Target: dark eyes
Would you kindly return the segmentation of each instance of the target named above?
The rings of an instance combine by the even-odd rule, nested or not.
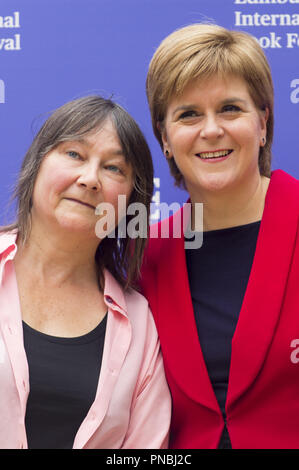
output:
[[[185,111],[179,115],[179,119],[184,120],[186,120],[201,116],[201,113],[191,109],[186,111]],[[236,105],[230,104],[226,104],[228,105],[224,105],[220,110],[220,113],[237,113],[241,111],[240,107]]]
[[[241,111],[240,107],[236,106],[238,105],[227,104],[229,105],[225,105],[222,109],[222,112],[239,112]]]
[[[197,113],[196,112],[192,110],[187,110],[189,111],[184,111],[181,115],[180,113],[179,119],[185,119],[195,117],[197,116]]]

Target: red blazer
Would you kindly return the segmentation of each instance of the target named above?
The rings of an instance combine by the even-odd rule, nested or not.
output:
[[[299,448],[299,232],[299,182],[281,170],[273,171],[266,199],[252,269],[236,329],[232,341],[231,361],[226,405],[227,425],[233,448],[290,448]],[[207,372],[198,337],[189,287],[184,250],[184,237],[174,238],[170,228],[170,238],[151,238],[145,257],[142,276],[142,289],[151,306],[159,333],[167,378],[173,401],[173,411],[170,444],[170,448],[217,448],[224,426],[224,422]],[[181,216],[181,210],[174,215],[172,222]],[[160,229],[167,222],[163,221],[159,225]]]

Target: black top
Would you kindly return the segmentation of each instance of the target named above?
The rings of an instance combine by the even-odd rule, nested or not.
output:
[[[186,260],[191,293],[195,317],[200,343],[208,373],[221,410],[225,419],[225,406],[228,383],[231,353],[231,343],[241,308],[249,277],[253,261],[260,224],[260,221],[241,226],[207,232],[203,232],[203,243],[200,248],[186,250]],[[230,448],[230,442],[225,428],[224,434],[219,445],[220,448]]]
[[[75,435],[88,412],[95,398],[100,372],[106,327],[107,315],[93,331],[82,336],[70,338],[55,337],[38,332],[23,322],[24,342],[29,368],[30,393],[28,398],[25,421],[28,443],[28,447],[32,449],[69,449],[73,447]]]

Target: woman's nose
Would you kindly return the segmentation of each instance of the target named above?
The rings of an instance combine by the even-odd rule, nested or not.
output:
[[[98,169],[91,165],[89,165],[82,169],[82,172],[77,180],[77,184],[81,185],[80,186],[93,191],[99,191],[101,186],[98,173]]]
[[[207,116],[202,123],[202,126],[200,132],[200,136],[205,139],[216,139],[223,136],[224,135],[224,131],[222,127],[218,121],[216,116]]]

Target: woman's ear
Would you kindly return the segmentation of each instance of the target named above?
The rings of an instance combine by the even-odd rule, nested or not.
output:
[[[163,146],[163,152],[166,158],[172,158],[172,155],[170,154],[169,145],[167,137],[167,134],[162,122],[160,120],[157,124],[157,128],[161,136],[161,138]]]
[[[264,110],[263,108],[260,112],[260,117],[261,133],[261,137],[260,146],[263,147],[266,145],[267,137],[267,123],[269,116],[269,110],[267,106]]]
[[[269,109],[268,107],[264,107],[266,108],[262,110],[261,119],[261,124],[262,130],[266,131],[267,129],[267,123],[269,116]]]

